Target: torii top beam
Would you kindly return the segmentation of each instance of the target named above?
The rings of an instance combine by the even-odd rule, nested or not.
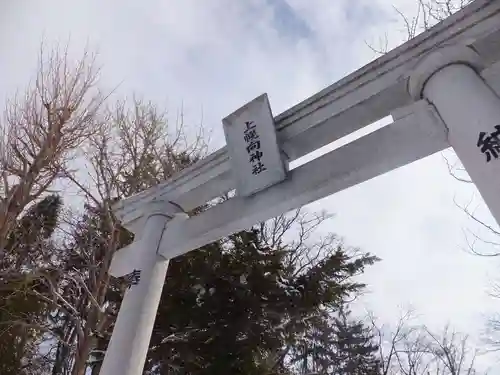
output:
[[[500,2],[493,0],[477,0],[434,27],[279,115],[275,118],[278,140],[282,149],[288,157],[292,161],[388,115],[398,108],[408,105],[413,101],[407,90],[407,81],[412,70],[421,58],[434,49],[457,42],[471,47],[480,55],[484,64],[483,76],[492,81],[490,85],[497,88],[499,81],[498,77],[489,77],[489,67],[500,59]],[[140,232],[141,220],[147,213],[147,203],[162,200],[174,202],[187,211],[199,206],[235,188],[225,146],[192,166],[175,175],[170,179],[152,188],[121,201],[114,207],[114,211],[125,227],[135,233]]]

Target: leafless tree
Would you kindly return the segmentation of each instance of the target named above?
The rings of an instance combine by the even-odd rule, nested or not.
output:
[[[17,284],[21,287],[12,291],[16,296],[41,294],[42,300],[48,297],[37,286],[36,280],[46,280],[45,285],[51,285],[54,277],[53,271],[58,265],[55,257],[53,244],[42,239],[33,239],[42,243],[30,243],[29,253],[12,241],[20,236],[14,232],[30,207],[52,192],[56,184],[64,179],[62,172],[66,164],[79,154],[79,151],[97,131],[99,127],[99,112],[105,98],[96,86],[100,71],[94,55],[85,50],[79,59],[75,60],[69,55],[68,47],[51,49],[42,45],[35,78],[25,91],[16,95],[7,104],[0,122],[1,137],[0,146],[0,280],[3,287]],[[2,323],[6,330],[13,326],[22,327],[24,332],[52,333],[45,321],[28,321],[26,316],[13,316],[11,321],[5,319]],[[55,295],[59,292],[54,289]],[[33,222],[31,226],[38,225]]]
[[[473,375],[478,374],[474,367],[477,352],[468,342],[468,337],[458,333],[446,325],[438,335],[427,327],[413,324],[415,316],[411,310],[401,315],[393,330],[386,326],[379,327],[376,320],[371,315],[370,318],[380,351],[379,356],[382,362],[382,375]]]
[[[427,30],[436,24],[442,21],[469,4],[474,0],[415,0],[415,9],[414,14],[410,16],[393,5],[394,11],[402,21],[402,29],[404,41],[408,41],[422,32]],[[378,45],[371,43],[366,43],[369,48],[378,54],[384,54],[388,52],[390,43],[387,34],[379,40]]]
[[[325,235],[320,234],[321,227],[325,222],[334,216],[324,211],[317,213],[302,208],[289,213],[283,214],[266,222],[260,224],[260,231],[263,242],[270,247],[283,249],[287,253],[286,262],[290,265],[300,265],[296,270],[297,274],[317,264],[318,261],[325,258],[328,254],[336,249],[335,244],[341,245],[343,241],[333,233],[329,232]]]
[[[19,94],[7,104],[0,126],[2,133],[0,144],[0,172],[1,176],[0,195],[0,249],[4,249],[6,240],[17,219],[26,208],[46,193],[60,177],[63,166],[77,153],[79,149],[98,129],[97,113],[103,102],[103,97],[95,85],[100,71],[95,62],[95,57],[86,51],[76,63],[72,64],[67,50],[54,49],[49,51],[42,48],[35,81],[23,94]]]

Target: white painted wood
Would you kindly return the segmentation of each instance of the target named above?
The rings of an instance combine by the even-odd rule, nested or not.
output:
[[[392,110],[410,103],[411,99],[406,90],[407,78],[417,62],[431,50],[438,46],[458,41],[476,49],[487,67],[499,59],[500,49],[488,48],[500,39],[500,1],[477,0],[470,5],[438,25],[324,90],[287,111],[275,119],[279,144],[291,161],[327,144],[385,116]],[[170,180],[120,203],[115,208],[118,217],[122,219],[125,225],[135,233],[141,227],[133,225],[137,219],[147,213],[143,208],[144,202],[159,199],[175,201],[186,210],[190,210],[222,194],[235,188],[231,173],[228,155],[224,148]]]
[[[247,229],[255,224],[345,189],[437,152],[449,146],[447,142],[445,128],[431,106],[419,101],[413,107],[419,110],[415,112],[409,110],[399,112],[400,119],[395,122],[289,172],[288,178],[283,182],[273,186],[254,196],[248,197],[235,197],[187,220],[174,234],[168,227],[160,245],[159,253],[165,257],[170,258],[197,248],[240,230]]]
[[[494,218],[500,224],[500,201],[499,197],[500,187],[500,99],[475,71],[465,64],[454,64],[446,66],[435,73],[426,83],[424,89],[424,96],[433,103],[448,128],[448,139],[472,180],[475,184]],[[492,133],[497,135],[492,138],[489,138]],[[499,126],[497,130],[494,126]]]
[[[141,255],[136,269],[141,271],[139,284],[133,286],[125,293],[113,332],[112,336],[107,348],[103,364],[100,371],[101,375],[136,375],[142,372],[159,301],[168,265],[168,261],[157,255],[155,249],[161,237],[168,218],[161,215],[154,215],[148,219],[144,230],[146,235],[139,244]]]
[[[187,219],[187,215],[183,213],[177,213],[171,221],[172,215],[167,215],[156,213],[148,218],[144,226],[144,236],[130,248],[130,246],[123,252],[117,251],[114,262],[121,264],[112,266],[114,275],[123,276],[122,272],[131,271],[140,271],[140,279],[138,285],[132,285],[125,293],[115,325],[112,336],[107,348],[103,364],[100,371],[100,375],[137,375],[142,373],[158,306],[168,266],[168,261],[156,253],[166,225],[171,225],[175,237],[175,229]],[[172,214],[171,207],[168,213]],[[129,268],[124,267],[128,263]]]
[[[429,79],[437,72],[444,67],[454,64],[459,64],[469,66],[477,72],[483,71],[485,67],[482,59],[473,49],[467,46],[459,45],[452,45],[438,49],[427,56],[417,65],[412,73],[408,83],[408,92],[417,100],[424,98],[423,89]]]
[[[108,273],[114,277],[121,277],[132,272],[136,268],[137,268],[143,255],[140,248],[140,242],[137,240],[131,244],[118,250],[113,257]]]
[[[249,196],[286,179],[286,172],[282,156],[277,143],[275,126],[267,95],[263,94],[223,119],[223,124],[232,173],[236,183],[236,193],[241,196]]]
[[[482,77],[493,90],[496,94],[500,96],[500,61],[499,61],[483,71],[481,74]]]

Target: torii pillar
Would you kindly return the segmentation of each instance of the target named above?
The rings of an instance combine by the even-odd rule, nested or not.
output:
[[[425,99],[434,105],[439,115],[447,128],[449,143],[453,148],[472,180],[475,184],[494,218],[500,225],[500,98],[488,85],[479,74],[483,69],[483,65],[479,56],[470,47],[457,45],[440,48],[423,58],[417,65],[410,77],[408,88],[410,93],[415,100]]]
[[[144,223],[144,228],[139,240],[127,251],[132,251],[135,256],[128,258],[134,271],[130,281],[131,285],[124,296],[100,372],[101,375],[135,375],[142,374],[166,275],[169,261],[158,254],[158,247],[166,227],[180,225],[188,216],[175,205],[168,202],[157,202],[151,205],[149,214]]]

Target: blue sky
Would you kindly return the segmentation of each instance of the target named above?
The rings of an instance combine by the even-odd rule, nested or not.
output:
[[[100,51],[99,60],[103,67],[102,83],[110,89],[118,85],[117,94],[130,96],[133,91],[168,108],[173,118],[182,104],[187,121],[197,126],[203,118],[203,126],[212,132],[213,149],[224,144],[221,119],[261,93],[268,92],[273,112],[277,114],[374,59],[377,55],[366,46],[387,34],[392,47],[402,42],[404,34],[392,5],[411,15],[416,8],[414,0],[288,0],[242,1],[226,0],[196,1],[151,0],[145,1],[119,0],[70,2],[62,0],[24,0],[3,3],[0,10],[0,99],[4,99],[32,77],[41,37],[48,43],[71,41],[71,51],[77,57],[86,43]],[[465,251],[464,229],[474,227],[453,201],[466,202],[476,192],[473,186],[458,183],[448,175],[443,156],[439,154],[400,169],[311,205],[310,209],[325,208],[336,214],[321,230],[337,232],[349,244],[378,255],[384,260],[370,269],[363,278],[369,285],[369,291],[358,303],[358,310],[371,309],[384,323],[394,323],[403,308],[412,304],[420,314],[419,321],[440,329],[448,320],[460,330],[476,337],[483,324],[485,314],[498,310],[498,302],[487,296],[486,291],[498,269],[498,260],[475,257]],[[479,210],[490,220],[487,210],[479,206]]]

